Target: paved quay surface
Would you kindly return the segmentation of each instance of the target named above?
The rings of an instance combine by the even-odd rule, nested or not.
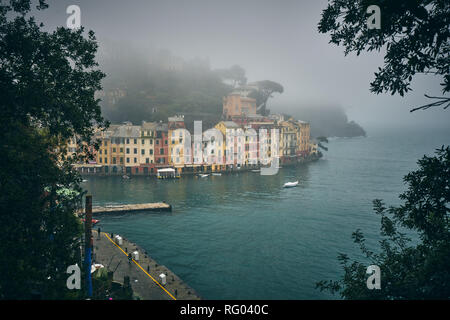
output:
[[[97,230],[92,231],[94,241],[93,245],[94,251],[94,262],[102,264],[110,271],[114,271],[113,280],[123,284],[125,276],[129,276],[131,284],[134,294],[143,300],[199,300],[201,299],[195,291],[187,285],[177,276],[165,266],[159,264],[145,253],[146,252],[135,244],[130,242],[121,235],[123,242],[121,246],[118,246],[111,237],[111,234],[102,232],[99,238]],[[132,260],[130,264],[128,257],[128,253],[139,251],[139,261]],[[162,285],[160,276],[163,272],[166,276],[166,284]]]

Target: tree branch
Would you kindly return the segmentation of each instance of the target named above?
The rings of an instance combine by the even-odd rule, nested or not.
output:
[[[444,105],[443,109],[445,110],[446,109],[450,106],[450,97],[436,97],[428,96],[426,93],[424,96],[430,99],[438,99],[438,101],[418,107],[412,109],[412,110],[409,111],[412,112],[419,110],[425,110],[430,108],[433,107]]]

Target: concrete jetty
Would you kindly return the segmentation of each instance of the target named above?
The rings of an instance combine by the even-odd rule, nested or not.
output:
[[[172,212],[172,206],[164,202],[158,202],[156,203],[130,204],[117,205],[111,206],[96,206],[92,207],[92,215],[109,214],[119,213],[142,212],[150,211],[155,212]],[[83,210],[78,213],[83,215],[84,210]]]
[[[122,244],[120,245],[114,241],[110,234],[101,232],[99,236],[98,232],[93,230],[93,244],[94,262],[104,265],[109,271],[114,271],[113,280],[123,283],[125,276],[129,276],[131,285],[134,293],[139,299],[146,300],[199,300],[201,299],[197,293],[166,267],[159,264],[154,260],[140,247],[126,239],[121,234]],[[129,262],[128,254],[137,251],[139,256],[138,260],[133,259]],[[160,275],[165,274],[166,282],[167,283],[163,284]]]

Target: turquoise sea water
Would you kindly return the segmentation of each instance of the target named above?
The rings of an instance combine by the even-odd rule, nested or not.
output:
[[[332,138],[328,145],[329,149],[321,160],[294,168],[282,168],[276,176],[261,176],[253,172],[230,175],[214,176],[203,179],[187,177],[174,181],[159,181],[152,177],[135,177],[125,181],[118,177],[89,177],[83,185],[93,196],[94,205],[165,201],[173,205],[173,213],[147,213],[101,216],[102,230],[122,235],[144,248],[153,258],[173,271],[198,292],[204,299],[322,299],[337,298],[315,289],[315,283],[321,280],[338,278],[342,271],[336,258],[339,252],[349,253],[353,257],[360,257],[358,248],[352,243],[351,233],[359,227],[365,234],[371,247],[378,241],[379,219],[372,211],[372,199],[380,198],[390,205],[399,204],[398,194],[405,190],[402,179],[405,174],[417,168],[416,161],[425,154],[431,155],[438,146],[450,143],[450,129],[432,129],[388,130],[370,130],[367,138]],[[297,188],[282,189],[284,182],[300,180]]]

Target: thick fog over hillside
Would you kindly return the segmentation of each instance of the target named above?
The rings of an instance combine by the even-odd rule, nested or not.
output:
[[[446,126],[450,118],[450,113],[441,108],[427,112],[408,112],[411,108],[429,102],[423,94],[440,95],[440,78],[428,75],[417,75],[412,84],[412,90],[404,97],[381,94],[377,95],[370,92],[370,83],[374,78],[374,73],[383,63],[384,48],[379,52],[343,55],[344,48],[329,44],[330,36],[317,31],[322,12],[327,6],[327,0],[309,1],[286,0],[240,1],[188,1],[138,0],[126,2],[115,0],[100,0],[92,1],[80,0],[75,3],[81,8],[81,24],[88,30],[94,30],[99,41],[101,62],[115,57],[116,62],[104,68],[108,76],[104,81],[105,89],[117,87],[142,92],[134,97],[135,101],[122,101],[124,113],[120,111],[121,107],[114,110],[104,107],[105,115],[115,120],[133,119],[133,108],[144,108],[142,118],[149,118],[148,112],[160,118],[173,111],[199,113],[217,112],[220,108],[222,94],[228,88],[219,84],[211,71],[238,65],[245,70],[248,81],[271,80],[282,84],[285,90],[281,95],[275,94],[269,101],[268,107],[273,112],[289,112],[296,115],[316,119],[316,115],[328,116],[332,107],[343,121],[345,116],[364,126]],[[50,29],[66,24],[66,9],[73,1],[63,0],[54,2],[50,8],[35,15]],[[169,64],[176,70],[182,60],[190,62],[190,74],[185,70],[174,77],[171,73],[151,70],[159,62],[154,59],[160,52],[169,52],[173,57]],[[163,95],[146,100],[142,97],[149,92],[152,98],[157,87],[171,95],[165,102],[169,107],[165,109]],[[153,114],[155,103],[160,115]],[[323,106],[324,110],[312,111]],[[120,91],[110,95],[121,95]],[[201,68],[196,72],[194,65]]]

